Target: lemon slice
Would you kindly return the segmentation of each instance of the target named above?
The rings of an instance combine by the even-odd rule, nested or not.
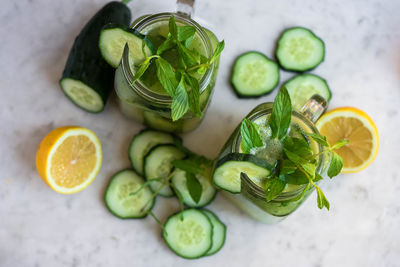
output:
[[[349,173],[358,172],[364,169],[373,162],[377,155],[379,142],[378,132],[376,126],[370,117],[364,111],[351,107],[344,107],[332,110],[323,115],[317,122],[316,126],[322,135],[326,136],[330,144],[334,144],[341,139],[349,140],[349,144],[335,150],[343,159],[343,173]]]
[[[50,132],[42,141],[39,146],[36,156],[36,164],[37,170],[42,179],[54,190],[59,193],[66,194],[70,194],[78,192],[84,189],[93,181],[100,169],[102,160],[102,151],[100,142],[95,133],[88,129],[75,126],[64,126],[56,129]]]

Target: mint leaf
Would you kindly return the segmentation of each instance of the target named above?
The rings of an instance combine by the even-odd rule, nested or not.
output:
[[[331,178],[338,175],[340,172],[343,166],[343,162],[342,159],[336,152],[332,151],[331,154],[331,159],[330,164],[328,170],[328,176]]]
[[[313,152],[310,146],[306,141],[305,139],[299,138],[295,138],[288,136],[287,135],[283,141],[283,147],[289,151],[296,154],[297,155],[306,159],[308,159],[312,158],[313,154]]]
[[[295,153],[290,151],[285,148],[283,148],[285,154],[288,158],[289,159],[298,166],[302,168],[305,172],[310,175],[311,178],[314,178],[315,174],[316,166],[316,162],[311,162],[307,160],[303,157]]]
[[[328,211],[330,207],[330,206],[329,202],[325,196],[322,191],[318,186],[314,186],[317,192],[317,203],[319,208],[322,209],[324,207],[326,207]]]
[[[209,64],[213,63],[219,56],[223,50],[225,45],[224,40],[222,40],[222,41],[218,43],[216,48],[209,62]]]
[[[207,67],[206,66],[202,66],[204,67],[201,67],[197,69],[197,73],[202,75],[203,74],[207,71]]]
[[[272,138],[276,138],[280,140],[284,138],[286,135],[290,126],[292,109],[290,97],[285,87],[282,87],[278,93],[278,94],[274,101],[273,105],[273,109],[268,122],[270,127],[272,131]]]
[[[184,44],[186,48],[189,48],[194,38],[194,34],[193,36],[185,40]]]
[[[190,50],[180,43],[178,43],[178,53],[181,58],[183,58],[184,62],[185,62],[186,66],[191,67],[198,65],[198,63],[197,54]]]
[[[199,83],[197,79],[189,75],[184,75],[185,81],[190,87],[189,96],[189,107],[190,109],[196,116],[201,117],[202,115],[200,105],[200,88]]]
[[[315,141],[323,146],[328,147],[330,146],[328,141],[326,137],[322,135],[313,133],[305,133],[305,135],[309,136]]]
[[[277,177],[276,176],[266,180],[265,189],[265,193],[266,201],[268,202],[272,200],[282,193],[281,192],[285,189],[286,183]]]
[[[323,180],[323,177],[317,173],[315,173],[315,177],[313,181],[316,182],[321,181],[319,180]]]
[[[208,63],[208,58],[203,55],[200,55],[200,62],[201,64],[205,64]]]
[[[148,68],[150,64],[152,57],[147,57],[139,66],[139,67],[135,73],[135,74],[131,83],[131,84],[135,83],[138,79],[142,77],[142,76]]]
[[[340,140],[334,144],[331,148],[331,150],[337,149],[345,145],[349,144],[349,140],[346,140],[342,139]]]
[[[174,97],[175,93],[175,89],[177,88],[178,84],[178,82],[175,76],[175,73],[172,67],[167,61],[162,58],[157,58],[156,62],[157,70],[157,76],[161,84],[168,94],[172,97]]]
[[[303,164],[302,163],[301,168],[305,171],[310,175],[311,179],[314,179],[316,171],[316,164],[314,163],[305,163],[307,164]]]
[[[172,48],[175,47],[176,44],[172,37],[169,35],[165,41],[158,47],[157,51],[157,55],[161,55],[163,52]]]
[[[200,201],[202,193],[202,186],[198,179],[196,178],[194,174],[187,172],[186,173],[186,185],[190,195],[193,200],[197,203]]]
[[[203,171],[199,164],[196,163],[196,162],[188,160],[175,160],[171,163],[174,167],[192,174],[201,174]]]
[[[184,77],[182,76],[179,84],[175,91],[172,101],[171,110],[172,120],[175,121],[179,119],[186,113],[189,108],[189,101],[187,92],[184,81]]]
[[[299,166],[309,163],[307,160],[293,152],[290,151],[284,147],[283,149],[284,153],[287,157],[290,160],[294,163]]]
[[[196,29],[192,26],[180,26],[182,27],[178,27],[177,32],[177,40],[180,42],[184,41],[194,36]]]
[[[305,184],[309,183],[309,180],[305,174],[305,173],[298,169],[296,169],[296,171],[292,173],[288,174],[285,174],[285,181],[289,184],[298,185]]]
[[[169,32],[174,40],[177,40],[178,36],[177,37],[178,33],[177,27],[174,16],[172,15],[169,20]]]
[[[296,171],[297,167],[297,165],[291,161],[289,160],[283,160],[281,163],[280,171],[280,175],[289,174],[294,173]]]
[[[257,125],[246,118],[242,121],[241,126],[241,134],[242,142],[241,146],[244,152],[248,154],[252,148],[260,147],[263,146],[263,143],[260,136],[258,132],[258,127]]]

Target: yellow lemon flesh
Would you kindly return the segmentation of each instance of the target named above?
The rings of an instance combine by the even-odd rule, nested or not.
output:
[[[322,135],[326,136],[331,145],[342,139],[348,140],[350,143],[336,150],[335,151],[343,158],[343,166],[342,173],[348,173],[359,172],[365,168],[375,160],[378,151],[379,141],[378,132],[376,126],[370,117],[364,111],[351,107],[344,107],[332,110],[323,115],[317,122],[316,126]]]
[[[102,151],[100,142],[95,133],[88,129],[75,126],[64,126],[56,129],[50,132],[42,141],[36,155],[36,164],[37,170],[42,179],[54,190],[59,193],[70,194],[78,192],[84,189],[93,181],[100,169],[102,160]]]

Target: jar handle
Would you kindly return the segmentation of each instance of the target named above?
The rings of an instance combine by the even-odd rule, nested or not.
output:
[[[317,94],[315,94],[307,101],[305,105],[301,108],[300,113],[314,123],[317,121],[320,116],[324,113],[327,108],[327,101],[321,96]]]
[[[195,0],[177,0],[176,5],[177,3],[177,13],[188,18],[192,17],[191,16],[194,12],[194,4]]]

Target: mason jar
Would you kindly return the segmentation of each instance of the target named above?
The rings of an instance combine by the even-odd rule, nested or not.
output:
[[[134,74],[132,62],[129,62],[129,47],[126,45],[123,53],[121,62],[116,71],[115,78],[115,89],[118,99],[120,109],[126,116],[146,125],[152,128],[164,131],[180,133],[190,131],[196,128],[200,123],[205,114],[211,99],[218,71],[219,59],[213,62],[204,74],[199,78],[200,90],[200,100],[201,118],[196,116],[189,110],[184,116],[176,121],[172,121],[171,112],[172,98],[165,92],[148,87],[141,79],[132,84]],[[217,37],[209,30],[202,27],[190,18],[190,13],[176,12],[178,13],[161,13],[153,15],[147,15],[139,18],[132,24],[131,29],[146,35],[147,31],[157,29],[158,25],[167,25],[171,16],[174,15],[177,25],[180,26],[187,25],[192,26],[196,29],[197,49],[202,49],[202,51],[207,58],[211,57],[218,42]],[[156,75],[153,75],[152,79],[157,79]]]
[[[253,218],[264,223],[274,223],[282,220],[301,206],[301,205],[313,191],[314,187],[307,185],[288,185],[280,195],[268,202],[265,199],[265,189],[251,179],[246,175],[242,173],[240,178],[241,192],[236,194],[223,190],[220,191],[238,207]],[[291,128],[294,123],[303,131],[309,133],[319,133],[314,123],[326,108],[326,103],[324,99],[318,96],[313,96],[302,109],[302,114],[295,111],[292,112],[292,117]],[[229,138],[218,156],[218,161],[231,153],[241,153],[240,146],[241,142],[240,123]],[[310,137],[308,141],[314,154],[319,154],[316,161],[318,161],[316,170],[322,177],[326,176],[327,167],[330,159],[323,153],[324,147],[313,140]],[[253,122],[262,119],[267,120],[272,112],[273,103],[263,103],[254,108],[246,117],[248,119]]]

